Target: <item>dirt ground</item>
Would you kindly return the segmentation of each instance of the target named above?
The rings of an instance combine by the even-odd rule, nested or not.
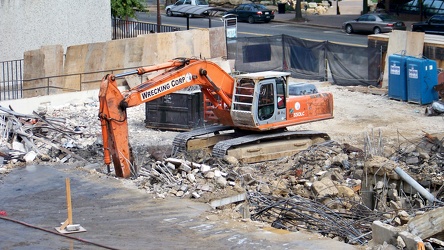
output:
[[[292,128],[310,129],[323,131],[328,133],[332,139],[342,143],[346,143],[363,148],[365,136],[374,134],[377,138],[381,132],[385,145],[396,146],[406,140],[413,140],[421,137],[426,133],[432,134],[444,132],[443,125],[444,116],[425,116],[425,110],[427,106],[393,100],[386,95],[367,94],[362,92],[366,88],[342,87],[325,83],[317,85],[320,91],[332,92],[334,97],[334,119],[304,125]]]
[[[307,129],[320,131],[328,133],[332,139],[340,143],[347,143],[362,148],[364,147],[364,138],[368,136],[373,137],[383,137],[384,145],[397,147],[406,140],[414,140],[422,137],[425,133],[434,134],[440,134],[444,132],[443,124],[444,116],[425,116],[425,110],[428,105],[422,105],[394,100],[385,95],[367,93],[363,93],[371,90],[364,87],[344,87],[332,85],[328,82],[314,82],[317,87],[319,92],[331,92],[334,97],[334,119],[327,120],[295,126],[288,128],[292,130]],[[145,114],[143,105],[128,110],[129,123],[130,129],[130,140],[133,145],[170,145],[177,132],[159,131],[153,130],[148,133],[144,127]],[[149,140],[146,140],[146,136],[149,136]]]

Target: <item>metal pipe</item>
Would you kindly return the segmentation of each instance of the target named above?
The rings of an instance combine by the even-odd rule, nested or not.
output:
[[[116,76],[114,77],[119,77],[131,75],[136,74],[138,74],[138,71],[137,70],[133,70],[133,71],[126,72],[114,75]]]
[[[409,184],[425,198],[431,202],[434,202],[439,201],[429,192],[422,186],[417,182],[409,175],[400,168],[398,167],[397,166],[394,170],[401,178]]]

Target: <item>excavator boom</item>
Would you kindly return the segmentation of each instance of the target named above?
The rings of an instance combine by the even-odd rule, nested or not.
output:
[[[234,79],[213,62],[193,59],[175,59],[163,64],[149,67],[140,68],[134,71],[117,75],[106,75],[103,79],[100,87],[99,98],[100,105],[99,118],[101,122],[104,151],[104,161],[106,165],[113,163],[116,175],[120,177],[127,178],[131,176],[131,170],[135,168],[132,160],[128,138],[127,109],[166,95],[185,88],[195,85],[200,85],[202,89],[206,89],[215,93],[220,97],[220,102],[214,99],[213,105],[223,112],[227,112],[232,103],[231,97],[232,93],[232,88]],[[115,78],[133,74],[139,74],[139,75],[160,70],[166,70],[165,72],[125,92],[120,92]],[[216,82],[211,79],[217,79]]]

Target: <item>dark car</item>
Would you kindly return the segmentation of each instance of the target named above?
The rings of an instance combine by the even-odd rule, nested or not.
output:
[[[368,14],[365,14],[354,20],[348,21],[343,23],[342,27],[347,34],[356,33],[371,33],[376,34],[390,32],[394,30],[406,30],[405,23],[388,14],[384,13],[372,13]]]
[[[433,15],[431,18],[426,21],[417,23],[413,23],[411,27],[413,31],[418,32],[422,32],[430,34],[436,34],[443,35],[444,33],[444,15],[436,14],[438,15]]]
[[[273,19],[274,19],[274,11],[266,8],[265,6],[260,4],[249,3],[247,4],[241,4],[236,7],[233,9],[226,12],[226,14],[233,14],[237,16],[238,21],[248,21],[249,23],[262,22],[268,23],[269,22]]]

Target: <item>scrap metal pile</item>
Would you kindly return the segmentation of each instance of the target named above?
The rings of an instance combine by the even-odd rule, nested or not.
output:
[[[79,124],[75,125],[66,118],[54,117],[47,117],[45,112],[33,112],[33,114],[24,114],[14,111],[12,107],[7,108],[0,106],[0,140],[2,145],[0,148],[0,155],[2,158],[2,163],[18,163],[22,162],[31,163],[36,161],[55,162],[65,163],[66,162],[80,161],[86,164],[87,160],[83,157],[85,153],[78,154],[74,151],[81,149],[85,149],[97,139],[88,135],[85,130],[87,126]]]

